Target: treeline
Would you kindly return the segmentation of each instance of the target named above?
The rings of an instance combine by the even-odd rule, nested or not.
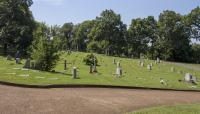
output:
[[[88,20],[81,23],[80,24],[66,23],[64,25],[60,26],[55,25],[50,27],[45,24],[34,21],[33,17],[29,8],[32,4],[32,0],[1,0],[0,5],[0,44],[6,54],[7,48],[11,49],[15,49],[27,52],[34,44],[41,36],[49,39],[53,38],[56,45],[59,50],[73,50],[87,52],[92,52],[116,56],[122,56],[138,58],[142,55],[152,59],[159,57],[165,60],[173,61],[190,62],[200,62],[200,45],[191,43],[193,39],[200,41],[200,8],[198,7],[194,9],[187,15],[182,15],[173,11],[166,10],[160,13],[158,21],[153,16],[149,16],[145,18],[141,18],[133,19],[130,25],[128,26],[122,22],[120,14],[116,14],[113,10],[106,10],[101,13],[96,19],[92,20]]]

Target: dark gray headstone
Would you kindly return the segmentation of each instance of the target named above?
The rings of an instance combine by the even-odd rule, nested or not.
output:
[[[72,78],[75,79],[77,78],[77,68],[75,67],[73,67],[72,72]]]
[[[67,61],[65,59],[64,64],[64,70],[67,70]]]

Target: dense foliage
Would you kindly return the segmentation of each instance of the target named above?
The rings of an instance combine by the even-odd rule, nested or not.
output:
[[[85,58],[84,56],[83,62],[87,65],[92,65],[96,64],[97,66],[98,62],[97,57],[93,54],[88,54]]]
[[[4,53],[6,54],[8,48],[15,49],[22,51],[25,51],[27,47],[31,44],[33,38],[32,34],[34,27],[34,19],[30,10],[29,11],[29,7],[33,4],[32,0],[1,0],[0,3],[0,44],[3,45],[4,49]]]
[[[58,44],[58,40],[52,36],[47,35],[50,34],[49,31],[49,29],[46,25],[42,23],[43,24],[38,23],[37,28],[34,32],[34,40],[32,45],[31,46],[31,56],[32,58],[35,62],[35,69],[47,71],[49,71],[53,69],[57,62],[57,61],[59,58],[58,49],[59,51]],[[52,38],[54,39],[51,39]]]
[[[166,10],[160,13],[158,20],[156,20],[153,16],[149,16],[145,18],[140,18],[132,19],[131,23],[128,27],[122,22],[120,14],[116,14],[113,10],[105,10],[98,16],[93,20],[87,20],[83,22],[78,24],[68,23],[63,24],[61,27],[56,25],[51,27],[45,25],[48,29],[51,28],[51,34],[54,38],[53,43],[56,44],[56,51],[52,49],[53,53],[59,50],[70,50],[97,53],[116,56],[123,56],[139,58],[141,54],[142,54],[149,58],[154,59],[158,57],[165,60],[187,62],[200,62],[198,53],[199,51],[199,46],[191,42],[194,40],[200,41],[200,8],[198,7],[194,9],[187,15],[182,15],[173,11]],[[48,45],[44,49],[48,50],[53,44],[49,43],[47,34],[44,34],[50,31],[39,31],[42,33],[33,32],[34,30],[38,31],[42,28],[38,28],[36,25],[39,23],[35,22],[29,7],[33,4],[32,0],[0,0],[0,48],[2,47],[6,55],[6,53],[8,48],[11,49],[23,51],[27,51],[27,47],[33,44],[31,47],[38,48],[38,46]]]

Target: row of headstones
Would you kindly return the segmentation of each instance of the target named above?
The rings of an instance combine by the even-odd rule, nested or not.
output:
[[[117,78],[118,77],[122,76],[122,68],[120,64],[120,62],[116,62],[116,61],[115,57],[113,60],[113,64],[117,64],[116,73]],[[152,70],[153,64],[154,63],[151,63],[147,65],[147,69],[150,70]],[[160,59],[158,57],[157,60],[155,61],[156,65],[158,63],[160,63]],[[143,68],[144,66],[144,62],[141,62],[140,60],[140,64]]]
[[[153,64],[154,63],[151,63],[147,65],[147,69],[150,70],[152,70]],[[159,59],[158,57],[155,61],[155,64],[161,63],[160,57]],[[146,66],[144,65],[144,61],[139,61],[139,65],[142,67]]]
[[[33,61],[32,63],[30,59],[27,59],[25,62],[25,64],[23,68],[33,68],[34,70],[35,66],[35,64]],[[197,78],[193,76],[189,73],[186,73],[185,76],[185,81],[191,82],[192,81],[196,82],[197,80]],[[121,62],[117,62],[116,75],[118,77],[122,76],[122,69],[120,63]],[[77,68],[75,67],[73,67],[72,74],[73,79],[77,78]],[[94,73],[94,72],[96,73],[97,72],[96,65],[95,63],[93,66],[90,66],[90,73]],[[149,70],[153,70],[152,69],[153,64],[152,63],[148,65],[147,64],[147,69]],[[65,59],[64,64],[64,70],[67,70],[67,62]],[[174,72],[175,70],[175,68],[173,67],[171,67],[171,71]],[[113,60],[113,64],[116,64],[116,60],[114,58]],[[144,64],[143,61],[142,63],[141,61],[140,64],[143,68]],[[160,63],[160,61],[161,60],[157,59],[156,63]]]

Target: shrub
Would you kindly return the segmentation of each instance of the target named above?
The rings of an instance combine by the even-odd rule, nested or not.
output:
[[[44,38],[40,38],[39,42],[35,45],[32,51],[31,57],[34,59],[35,63],[35,69],[39,70],[48,71],[52,70],[56,64],[58,59],[59,59],[58,49],[57,48],[54,41],[50,41],[50,42],[48,41]]]
[[[94,60],[95,58],[95,63],[97,66],[98,61],[95,55],[93,54],[88,54],[83,60],[83,62],[87,65],[94,65]]]

